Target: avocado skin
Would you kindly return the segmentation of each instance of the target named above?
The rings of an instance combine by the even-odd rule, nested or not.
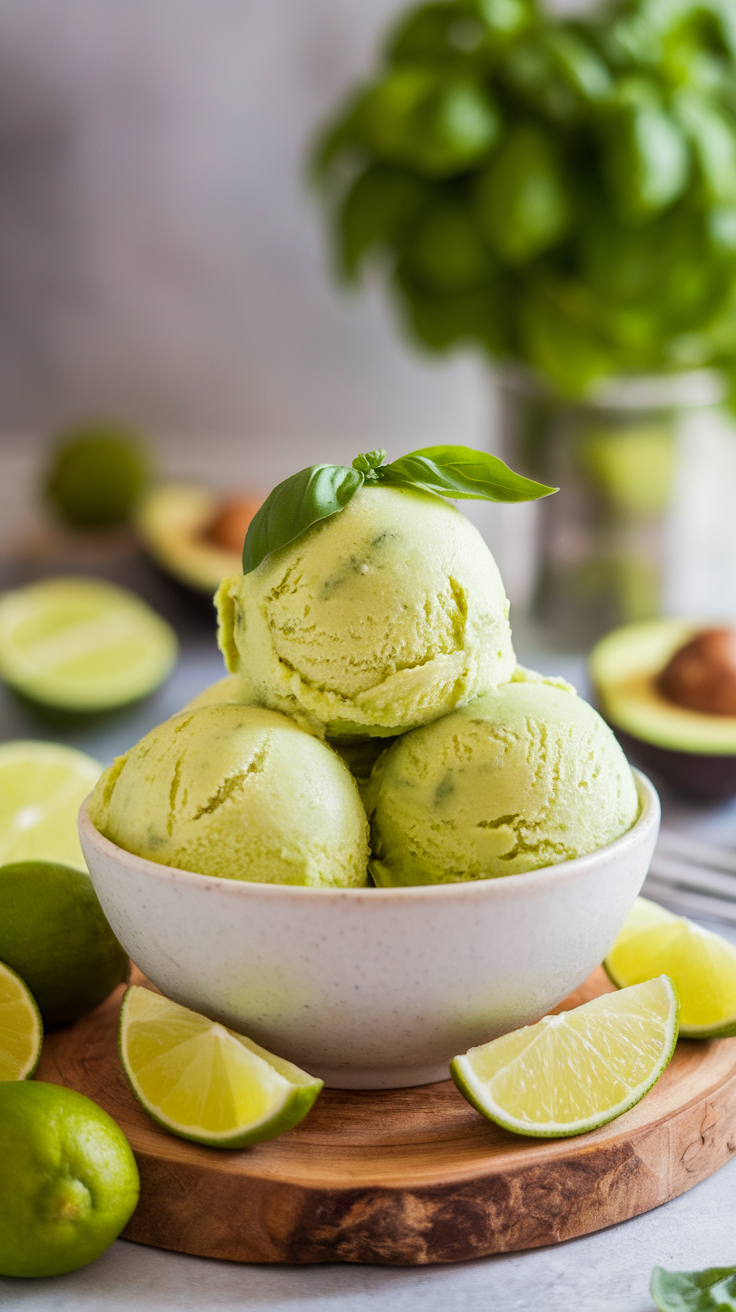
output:
[[[611,726],[627,757],[646,771],[655,773],[675,790],[693,799],[711,802],[726,800],[736,796],[736,756],[699,754],[661,747],[637,738],[613,724]]]

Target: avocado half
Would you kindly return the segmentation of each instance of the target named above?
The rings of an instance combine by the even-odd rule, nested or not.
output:
[[[628,754],[646,769],[651,769],[679,790],[701,800],[716,801],[736,796],[736,716],[709,714],[684,708],[665,698],[657,687],[658,677],[674,654],[697,634],[713,626],[705,622],[678,618],[663,618],[626,625],[611,632],[597,643],[590,656],[589,670],[598,705]]]
[[[143,547],[155,563],[179,582],[201,594],[212,596],[223,577],[240,573],[242,568],[242,555],[240,551],[226,550],[207,539],[207,532],[217,515],[223,500],[215,492],[202,486],[179,484],[166,484],[153,489],[143,500],[136,515],[136,530]]]

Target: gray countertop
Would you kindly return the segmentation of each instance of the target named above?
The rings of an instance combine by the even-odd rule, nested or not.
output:
[[[733,1162],[683,1196],[650,1213],[602,1232],[553,1247],[446,1267],[398,1268],[355,1266],[275,1267],[238,1265],[183,1256],[118,1241],[93,1265],[62,1277],[37,1281],[0,1279],[0,1306],[25,1312],[82,1312],[103,1307],[141,1312],[243,1308],[273,1312],[330,1306],[355,1312],[386,1306],[398,1312],[442,1312],[459,1307],[471,1312],[647,1312],[654,1307],[648,1293],[651,1270],[655,1264],[682,1270],[736,1263],[736,1167]],[[88,751],[106,763],[223,673],[208,606],[192,602],[138,562],[130,581],[176,624],[182,643],[182,660],[167,686],[152,698],[122,715],[88,725],[48,725],[0,689],[0,738],[53,738]],[[690,807],[664,794],[663,803],[667,824],[713,841],[736,846],[736,803],[714,808]],[[522,651],[524,663],[565,675],[584,689],[583,661]]]

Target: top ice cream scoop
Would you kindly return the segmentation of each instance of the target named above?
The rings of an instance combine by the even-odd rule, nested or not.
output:
[[[364,798],[371,823],[373,857],[369,867],[376,883],[383,886],[455,882],[516,874],[580,857],[620,837],[638,817],[638,799],[632,772],[617,741],[597,712],[570,689],[521,671],[522,676],[432,724],[400,737],[376,763]]]
[[[433,721],[510,678],[515,665],[504,588],[495,562],[476,528],[448,502],[424,491],[386,486],[364,486],[344,509],[266,558],[247,575],[223,580],[218,592],[219,639],[229,670],[246,674],[257,703],[305,719],[311,727],[332,737],[391,736]]]

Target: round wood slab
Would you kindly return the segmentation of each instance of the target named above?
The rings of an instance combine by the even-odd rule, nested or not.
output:
[[[125,1081],[117,1056],[117,1018],[122,990],[74,1027],[47,1036],[37,1078],[69,1086],[91,1097],[111,1113],[131,1142],[141,1173],[141,1201],[123,1236],[131,1240],[186,1253],[244,1262],[421,1264],[444,1263],[549,1244],[594,1231],[646,1211],[682,1193],[718,1169],[736,1150],[736,1038],[700,1043],[682,1041],[659,1083],[635,1108],[606,1127],[574,1139],[545,1141],[511,1135],[483,1119],[448,1081],[422,1088],[364,1092],[324,1090],[304,1122],[283,1137],[240,1151],[208,1149],[174,1137],[157,1127],[139,1106]],[[611,988],[600,969],[557,1010],[567,1009]]]

